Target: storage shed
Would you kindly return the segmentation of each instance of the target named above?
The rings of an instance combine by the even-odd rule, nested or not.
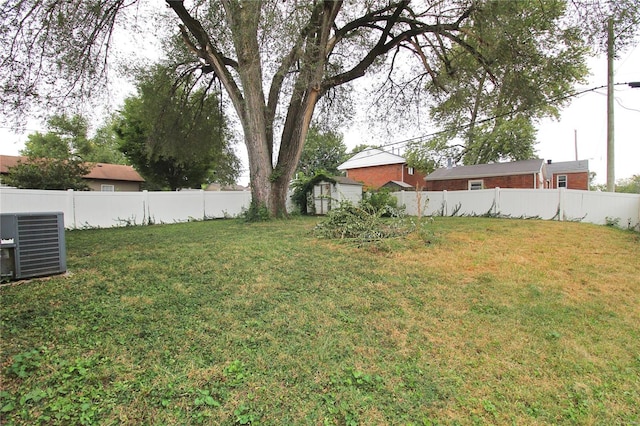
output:
[[[343,201],[349,201],[355,204],[359,203],[362,198],[362,190],[363,184],[347,177],[336,176],[334,177],[326,177],[316,182],[313,187],[313,206],[315,215],[323,215],[329,212],[331,208],[337,206]]]

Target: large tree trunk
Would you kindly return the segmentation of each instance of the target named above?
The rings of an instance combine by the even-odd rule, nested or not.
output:
[[[314,41],[320,45],[307,46],[308,51],[299,58],[299,47],[294,47],[291,54],[285,59],[282,69],[287,72],[291,65],[289,61],[298,58],[303,64],[297,78],[288,108],[283,130],[276,167],[273,167],[273,124],[276,99],[272,99],[272,90],[268,104],[264,97],[257,31],[260,10],[259,3],[255,2],[238,9],[231,3],[225,4],[231,16],[237,17],[230,22],[233,33],[234,43],[238,57],[238,69],[244,93],[244,102],[239,104],[241,108],[235,107],[241,119],[249,157],[250,175],[252,190],[252,203],[256,206],[265,206],[273,217],[282,217],[287,215],[286,206],[289,184],[297,167],[302,151],[315,106],[319,98],[325,59],[324,54],[329,33],[330,23],[334,20],[337,9],[333,4],[323,5],[317,9],[316,19],[325,23],[319,27],[321,35]],[[272,88],[280,89],[281,80],[276,75]]]
[[[255,1],[220,0],[234,49],[223,53],[218,43],[212,39],[198,19],[194,18],[180,0],[166,1],[182,21],[181,30],[183,40],[192,53],[201,59],[203,71],[214,73],[227,92],[241,122],[248,153],[253,207],[266,207],[272,216],[285,216],[288,187],[299,161],[312,116],[318,100],[330,89],[362,77],[378,58],[399,47],[402,43],[424,33],[431,32],[448,35],[450,31],[457,32],[461,23],[469,17],[473,8],[466,9],[457,21],[448,24],[426,25],[412,17],[408,0],[392,2],[378,10],[371,10],[338,28],[335,23],[343,1],[320,1],[312,3],[309,15],[299,28],[299,32],[276,65],[266,101],[263,86],[263,70],[260,55],[270,53],[261,49],[258,33],[263,3]],[[353,65],[332,75],[328,73],[326,65],[337,43],[348,39],[358,32],[361,27],[378,31],[376,43]],[[278,105],[283,106],[279,96],[289,92],[289,86],[291,90],[278,151],[278,158],[274,168],[274,126]],[[394,26],[399,23],[409,24],[394,32]],[[285,79],[288,86],[283,90]]]
[[[278,217],[287,215],[286,206],[289,184],[293,176],[298,165],[316,104],[319,98],[319,93],[316,88],[312,87],[307,90],[306,95],[298,107],[290,108],[289,114],[294,117],[291,121],[287,120],[287,124],[292,123],[285,127],[277,164],[272,181],[272,198],[269,212]]]

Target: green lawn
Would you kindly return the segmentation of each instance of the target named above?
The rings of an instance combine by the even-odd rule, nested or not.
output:
[[[640,420],[640,234],[587,224],[478,218],[435,218],[430,244],[414,235],[393,242],[386,250],[358,247],[315,238],[310,232],[317,219],[298,219],[250,225],[234,220],[67,232],[69,274],[1,288],[1,424],[15,424],[271,424],[349,425],[400,424],[637,424]]]

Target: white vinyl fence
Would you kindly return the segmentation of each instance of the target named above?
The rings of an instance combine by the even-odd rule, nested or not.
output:
[[[0,187],[0,213],[52,212],[63,211],[66,229],[73,229],[180,222],[237,216],[251,204],[251,194],[247,191],[114,192],[104,192],[25,190]],[[408,215],[438,216],[467,215],[487,215],[518,218],[538,218],[548,220],[582,221],[597,224],[617,223],[619,227],[640,230],[640,194],[626,194],[557,189],[494,189],[473,191],[413,192],[394,192],[400,205],[405,205]]]
[[[619,227],[640,230],[640,194],[630,194],[558,189],[504,189],[497,188],[485,190],[428,192],[394,192],[399,205],[405,205],[407,214],[411,215],[438,216],[447,216],[464,215],[477,216],[486,215],[517,218],[538,218],[546,220],[581,221],[597,224],[610,224],[617,223]]]
[[[60,211],[64,213],[65,228],[69,229],[141,225],[155,223],[171,223],[237,216],[250,205],[251,195],[249,191],[207,191],[153,192],[107,192],[79,191],[23,190],[7,188],[0,188],[0,209],[1,213],[48,212]]]

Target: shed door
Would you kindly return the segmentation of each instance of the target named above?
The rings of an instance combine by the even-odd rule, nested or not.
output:
[[[324,215],[330,210],[331,206],[330,200],[331,200],[331,183],[321,183],[314,186],[314,201],[315,213],[318,215]]]

